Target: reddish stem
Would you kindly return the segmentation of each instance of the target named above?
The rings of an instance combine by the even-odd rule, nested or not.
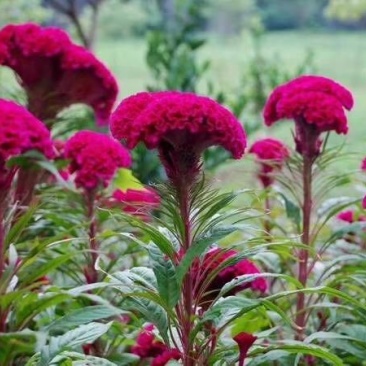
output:
[[[86,201],[87,211],[87,218],[89,222],[89,240],[90,258],[91,260],[89,265],[87,268],[87,275],[86,277],[87,283],[94,283],[98,282],[98,274],[95,268],[95,265],[98,257],[98,253],[99,247],[96,237],[97,230],[97,226],[95,216],[95,191],[86,191],[85,197]]]
[[[301,249],[298,256],[298,279],[301,284],[306,287],[308,276],[309,247],[311,244],[310,232],[312,205],[312,169],[313,159],[304,153],[303,158],[303,202],[302,211],[303,215],[302,232],[302,243],[307,246],[307,248]],[[305,297],[305,293],[299,293],[297,298],[296,315],[297,313],[295,322],[298,327],[296,339],[302,341],[305,335],[306,320]]]
[[[193,349],[189,338],[192,330],[193,306],[193,287],[191,270],[189,270],[184,278],[183,287],[183,302],[184,314],[182,328],[183,326],[183,346],[184,350],[183,359],[183,364],[186,366],[194,366]],[[189,185],[184,182],[179,185],[180,188],[178,192],[179,198],[180,211],[184,226],[183,241],[182,246],[185,253],[191,245],[191,230],[189,202]]]

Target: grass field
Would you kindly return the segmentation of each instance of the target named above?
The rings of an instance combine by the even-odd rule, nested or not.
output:
[[[345,33],[333,33],[280,32],[267,34],[263,40],[263,52],[268,57],[278,57],[284,68],[293,69],[302,61],[310,49],[314,54],[314,63],[318,73],[335,79],[352,90],[356,101],[356,106],[349,115],[350,123],[349,136],[334,136],[331,141],[338,144],[345,142],[347,151],[358,152],[357,157],[346,162],[342,160],[338,167],[341,171],[345,168],[354,169],[359,166],[361,157],[366,156],[366,33],[351,32]],[[120,80],[121,88],[121,98],[144,89],[150,80],[149,73],[145,63],[146,46],[143,40],[102,41],[98,46],[97,53],[111,68]],[[216,84],[226,91],[233,91],[238,85],[244,68],[252,51],[250,43],[246,37],[229,39],[211,38],[201,53],[200,57],[211,60],[212,67],[208,76]],[[258,134],[272,134],[287,140],[290,135],[290,125],[285,123],[272,131],[264,130]],[[234,181],[246,171],[246,162],[235,163],[236,170]],[[224,168],[226,177],[231,168]],[[229,181],[233,177],[229,173]]]

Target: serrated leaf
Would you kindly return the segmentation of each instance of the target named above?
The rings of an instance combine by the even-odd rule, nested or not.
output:
[[[50,362],[52,362],[53,358],[62,352],[66,350],[71,350],[77,347],[85,344],[94,342],[98,338],[104,334],[108,331],[112,323],[105,324],[97,323],[88,323],[90,324],[79,326],[79,327],[68,332],[61,336],[51,338],[48,346],[43,347],[41,351],[41,355],[37,366],[48,366]]]
[[[67,313],[68,314],[54,321],[45,328],[46,331],[52,332],[56,331],[65,330],[69,328],[74,327],[94,321],[111,317],[123,314],[126,312],[113,306],[99,305],[93,306],[88,306],[81,309],[77,309]]]
[[[176,270],[174,265],[172,261],[168,258],[164,258],[163,253],[154,245],[150,245],[149,248],[150,257],[152,262],[152,266],[156,277],[158,290],[159,294],[164,301],[170,309],[174,307],[179,300],[180,296],[180,285],[177,280]]]

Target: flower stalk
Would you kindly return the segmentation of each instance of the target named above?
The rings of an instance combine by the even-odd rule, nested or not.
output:
[[[188,366],[195,366],[194,358],[192,346],[190,340],[190,336],[192,329],[192,320],[194,315],[193,310],[193,283],[192,272],[190,268],[185,276],[183,283],[183,292],[182,305],[183,309],[182,314],[182,328],[183,358],[183,365]],[[177,186],[177,192],[180,212],[184,226],[184,230],[182,240],[182,245],[183,253],[186,253],[191,246],[192,230],[190,218],[190,197],[189,193],[190,189],[190,185],[183,181]]]
[[[97,230],[97,225],[95,215],[95,200],[96,194],[95,190],[88,190],[85,194],[87,213],[87,217],[89,224],[89,229],[88,233],[89,239],[90,261],[86,269],[85,275],[87,283],[94,283],[98,282],[98,273],[95,268],[95,265],[98,257],[98,253],[99,247],[98,242],[96,238]]]
[[[300,249],[298,256],[298,279],[302,286],[306,287],[309,274],[308,270],[309,252],[311,244],[311,234],[310,236],[311,226],[312,200],[312,167],[314,159],[306,153],[303,157],[303,194],[302,217],[302,243],[307,247]],[[296,315],[296,319],[295,321],[298,328],[296,335],[296,340],[302,341],[305,335],[306,321],[305,294],[301,292],[297,296]]]

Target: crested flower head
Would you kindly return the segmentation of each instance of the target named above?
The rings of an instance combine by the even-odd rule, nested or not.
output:
[[[107,187],[119,167],[129,167],[131,163],[130,153],[114,139],[106,135],[92,131],[80,131],[70,138],[65,145],[65,157],[70,160],[70,173],[76,173],[75,182],[77,186],[91,191],[99,186]]]
[[[204,308],[213,301],[224,286],[225,285],[239,276],[260,273],[259,268],[252,262],[246,259],[235,260],[235,258],[239,253],[234,250],[224,250],[220,248],[210,250],[201,261],[197,260],[194,264],[193,269],[197,283],[195,286],[200,293],[203,285],[205,294],[202,299],[201,304]],[[244,282],[234,287],[223,296],[233,295],[243,290],[250,288],[255,291],[263,293],[267,291],[267,283],[265,279],[261,277],[248,282]],[[234,260],[234,262],[233,264],[227,266],[223,265],[230,260]],[[217,271],[219,267],[224,267],[215,274],[217,275],[211,276],[212,272]],[[207,284],[206,282],[207,278],[211,278]]]
[[[30,150],[36,150],[42,153],[48,158],[52,158],[54,155],[53,146],[49,131],[47,129],[41,122],[23,107],[13,102],[0,99],[0,164],[2,167],[9,158],[20,155]]]
[[[167,91],[169,92],[139,93],[124,100],[113,114],[111,118],[111,131],[115,138],[124,140],[129,148],[134,148],[140,141],[150,149],[158,148],[161,159],[170,178],[177,172],[187,175],[198,167],[201,154],[208,147],[218,145],[229,151],[235,159],[239,159],[243,154],[246,146],[246,137],[242,126],[232,113],[225,108],[209,98],[190,93]]]
[[[339,134],[346,134],[348,130],[347,118],[344,110],[350,110],[353,106],[353,98],[351,93],[344,87],[332,80],[324,77],[323,76],[301,76],[291,81],[276,88],[270,96],[264,108],[264,117],[265,123],[269,126],[282,119],[293,119],[296,124],[296,134],[295,139],[298,152],[312,156],[319,154],[321,142],[318,136],[323,132],[334,131]]]
[[[249,153],[255,154],[259,163],[261,167],[258,173],[258,177],[262,183],[264,187],[268,187],[273,183],[274,179],[273,173],[277,170],[281,169],[285,161],[290,155],[289,149],[280,141],[272,138],[263,138],[265,139],[258,140],[250,147]]]
[[[14,70],[27,94],[29,110],[39,118],[43,120],[53,119],[63,109],[75,103],[82,103],[92,107],[100,124],[106,124],[118,92],[117,83],[108,69],[90,52],[84,48],[73,44],[68,35],[62,30],[51,27],[44,28],[36,24],[28,23],[21,25],[9,25],[0,30],[0,63]]]
[[[138,356],[142,359],[152,359],[151,366],[164,366],[171,360],[179,360],[181,357],[180,352],[176,349],[170,349],[162,342],[156,339],[156,335],[154,333],[154,325],[150,324],[150,325],[145,326],[141,333],[137,336],[136,343],[131,349],[132,353]]]

